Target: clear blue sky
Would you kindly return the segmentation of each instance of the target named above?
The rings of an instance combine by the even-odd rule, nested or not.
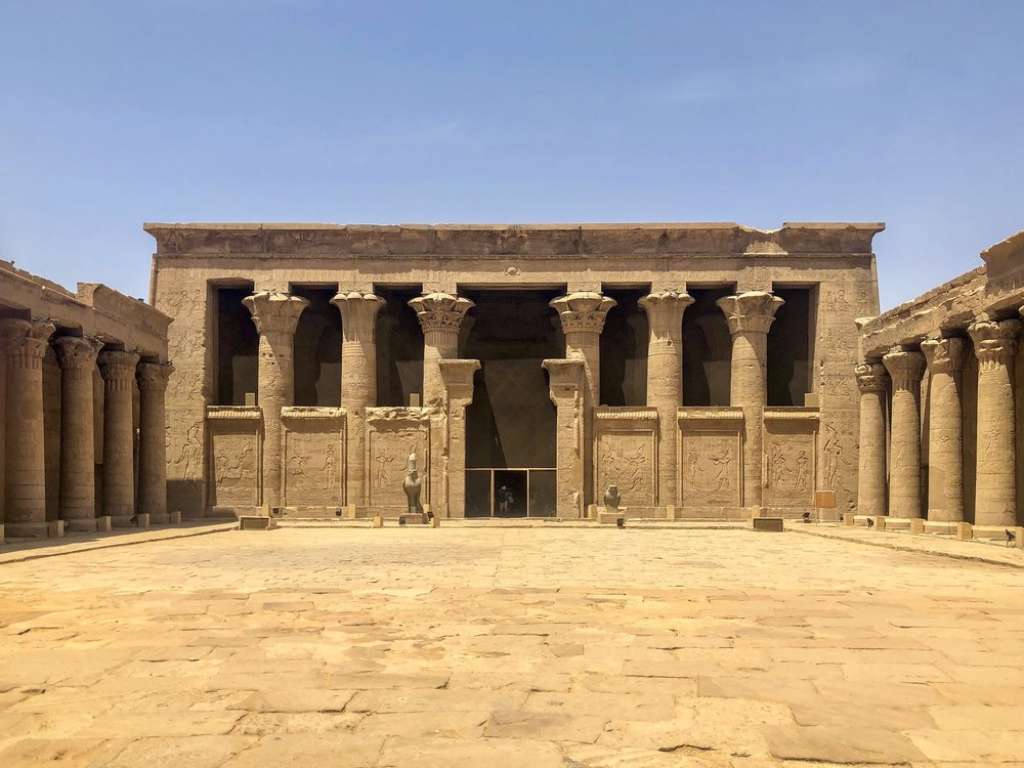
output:
[[[140,228],[144,220],[334,221],[355,223],[727,220],[770,228],[786,220],[885,220],[889,230],[876,238],[883,308],[894,305],[978,264],[978,251],[1024,226],[1024,2],[546,2],[251,2],[219,0],[66,2],[0,0],[0,256],[65,284],[93,280],[145,297],[153,242]]]

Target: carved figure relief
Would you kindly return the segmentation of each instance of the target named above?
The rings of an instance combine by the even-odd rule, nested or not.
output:
[[[683,451],[682,496],[685,507],[739,504],[739,470],[738,441],[735,435],[693,433],[683,437]]]
[[[284,501],[285,506],[337,506],[343,504],[343,474],[339,470],[343,448],[344,434],[336,421],[323,421],[312,419],[301,419],[289,422],[286,429],[284,446],[286,475],[284,481],[285,496]]]
[[[368,438],[370,493],[370,506],[407,507],[407,499],[402,487],[408,456],[415,454],[422,468],[419,472],[423,487],[423,503],[429,503],[429,468],[430,464],[428,426],[411,426],[400,421],[394,424],[382,422],[377,426],[371,427]]]
[[[624,505],[645,506],[654,505],[654,459],[653,435],[649,433],[630,434],[607,432],[598,437],[597,463],[598,469],[597,488],[606,488],[611,485],[617,486]]]
[[[814,433],[809,426],[798,428],[788,427],[784,428],[774,427],[780,431],[767,431],[764,449],[766,457],[765,490],[765,504],[769,506],[809,506],[813,503],[814,479]]]
[[[211,436],[212,444],[211,468],[212,472],[211,503],[216,506],[251,506],[257,503],[258,466],[255,433],[214,430]]]

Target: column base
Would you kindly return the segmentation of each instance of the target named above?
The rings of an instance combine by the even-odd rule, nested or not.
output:
[[[928,520],[923,523],[924,533],[934,535],[955,536],[957,532],[958,521],[936,521]]]
[[[889,516],[886,520],[885,529],[893,531],[904,531],[913,532],[915,521],[921,521],[921,518],[903,518]]]
[[[6,536],[12,538],[47,538],[48,532],[48,526],[46,522],[6,522]]]
[[[103,515],[96,518],[96,532],[110,532],[113,526],[112,517]]]
[[[65,521],[57,519],[59,520],[47,521],[47,538],[63,538],[65,534]]]
[[[90,518],[72,518],[64,520],[65,531],[69,533],[92,533],[97,531],[97,520],[94,516]]]
[[[182,514],[180,510],[175,510],[168,513],[168,523],[172,525],[177,525],[181,524],[182,520]]]

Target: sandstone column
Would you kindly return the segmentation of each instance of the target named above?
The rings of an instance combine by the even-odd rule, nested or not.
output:
[[[859,405],[859,420],[858,514],[870,516],[884,516],[886,512],[886,436],[885,423],[886,401],[886,371],[883,365],[877,362],[867,362],[855,367],[855,373],[860,394]]]
[[[94,404],[93,382],[98,353],[103,343],[95,339],[75,337],[60,337],[54,343],[61,368],[62,389],[61,394],[60,509],[60,518],[64,520],[66,531],[92,532],[96,530]]]
[[[465,412],[473,397],[473,376],[481,366],[479,360],[465,359],[448,359],[439,361],[439,371],[445,390],[445,426],[446,438],[443,442],[442,503],[446,506],[437,514],[451,518],[465,518],[465,491],[466,435]]]
[[[979,320],[967,328],[973,341],[978,363],[977,414],[977,441],[975,524],[979,526],[1016,526],[1015,427],[1015,413],[1013,363],[1021,323],[1017,320]]]
[[[343,338],[341,356],[342,381],[341,386],[341,403],[346,412],[347,453],[348,460],[346,502],[350,508],[366,506],[368,497],[366,485],[365,450],[365,408],[377,406],[377,367],[375,337],[377,315],[384,301],[371,293],[353,291],[339,293],[331,300],[341,313]]]
[[[169,363],[143,362],[138,367],[137,378],[140,394],[139,493],[139,512],[149,516],[149,522],[155,524],[165,524],[170,520],[167,512],[166,473],[166,422],[165,399],[168,378],[173,369]]]
[[[111,518],[111,525],[115,527],[128,526],[135,513],[133,395],[138,353],[120,350],[107,350],[99,354],[99,364],[104,382],[103,462],[103,514]]]
[[[958,338],[942,338],[923,341],[921,347],[930,360],[929,405],[929,465],[927,515],[929,521],[944,522],[961,522],[964,514],[963,491],[962,434],[961,373],[963,357],[963,340]]]
[[[676,445],[678,409],[682,403],[682,317],[687,307],[694,301],[686,292],[662,291],[643,296],[639,302],[646,312],[649,326],[647,377],[647,405],[657,408],[659,417],[658,474],[657,506],[669,506],[677,503],[677,466]]]
[[[53,324],[15,319],[0,320],[0,332],[5,340],[8,375],[6,421],[6,513],[5,534],[10,537],[44,538],[47,534],[45,486],[42,361],[50,337],[55,329]]]
[[[586,509],[585,490],[585,460],[588,453],[584,450],[586,436],[584,427],[585,417],[586,384],[585,363],[580,359],[547,359],[541,364],[549,373],[549,395],[556,408],[556,517],[567,519],[578,519],[583,517]]]
[[[583,379],[580,405],[581,415],[581,443],[580,447],[583,477],[580,490],[582,507],[585,511],[592,498],[593,490],[593,408],[600,404],[600,337],[608,312],[617,304],[615,300],[595,292],[575,292],[552,300],[549,304],[559,315],[565,337],[566,359],[582,361],[583,365]]]
[[[922,509],[921,496],[921,443],[919,406],[921,381],[925,366],[925,359],[921,352],[895,348],[883,357],[883,363],[891,378],[893,387],[891,425],[891,460],[889,490],[889,516],[897,518],[920,518]]]
[[[458,354],[458,339],[460,325],[467,311],[475,305],[468,299],[445,293],[436,292],[414,298],[408,302],[418,316],[424,336],[423,383],[423,406],[429,406],[441,402],[444,396],[444,385],[439,366],[439,360],[456,358]]]
[[[255,325],[260,335],[257,391],[257,401],[262,412],[263,430],[262,465],[262,507],[267,513],[281,505],[281,408],[294,404],[294,334],[300,315],[308,304],[308,300],[279,291],[270,290],[258,292],[242,300],[252,316]]]
[[[762,503],[762,449],[763,435],[762,418],[767,396],[766,370],[767,334],[776,312],[784,304],[783,300],[767,292],[749,291],[719,299],[717,303],[725,314],[732,338],[730,405],[742,407],[744,416],[743,467],[743,504],[754,514],[758,514]]]

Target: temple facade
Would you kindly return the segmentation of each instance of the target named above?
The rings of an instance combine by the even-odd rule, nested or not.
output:
[[[166,442],[164,399],[170,368],[167,357],[167,329],[171,319],[141,301],[121,294],[97,283],[79,284],[76,293],[0,261],[0,538],[60,537],[65,531],[92,532],[133,525],[164,524],[173,521],[166,504],[165,446]]]
[[[623,517],[663,519],[727,518],[853,511],[857,503],[858,394],[851,371],[858,361],[856,318],[879,314],[873,239],[881,223],[786,224],[775,231],[725,224],[358,226],[267,224],[147,224],[155,241],[151,304],[174,320],[167,341],[176,372],[167,391],[167,481],[170,507],[210,515],[393,517],[406,510],[401,481],[413,453],[422,474],[422,502],[439,518],[518,516],[579,519],[599,516],[607,488],[617,486]]]
[[[983,265],[915,299],[871,319],[860,320],[861,361],[856,371],[860,395],[860,459],[858,520],[880,520],[886,528],[906,528],[936,533],[951,533],[966,526],[974,537],[1003,539],[1006,529],[1024,524],[1024,424],[1024,355],[1016,354],[1022,331],[1021,314],[1024,307],[1024,232],[1020,232],[982,252]]]

